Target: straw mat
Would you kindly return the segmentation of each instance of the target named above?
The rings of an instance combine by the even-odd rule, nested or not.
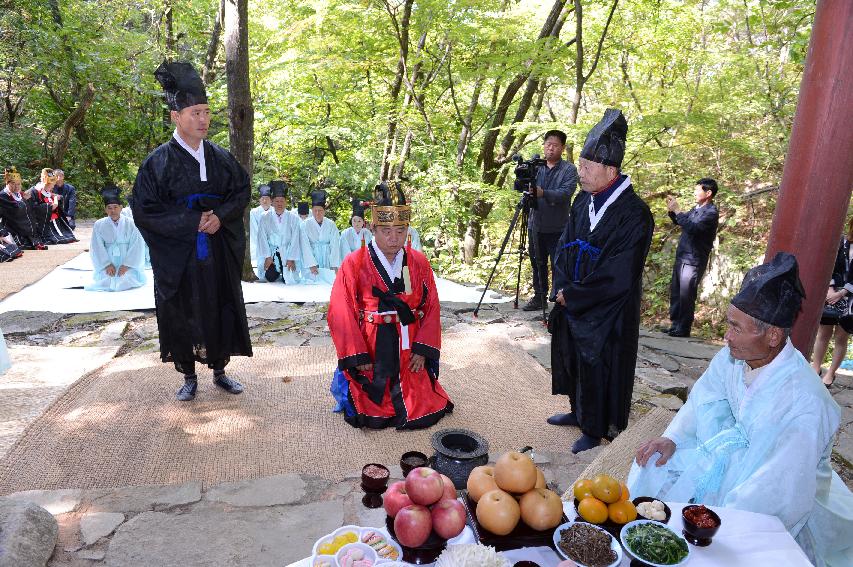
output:
[[[468,428],[486,437],[493,452],[524,446],[568,449],[578,435],[578,429],[546,426],[545,418],[564,409],[565,398],[550,395],[550,375],[525,352],[503,339],[467,334],[445,335],[441,364],[441,382],[456,405],[454,413],[426,431],[358,430],[330,411],[333,405],[328,387],[336,361],[333,347],[265,347],[256,349],[254,358],[233,358],[228,371],[247,387],[243,394],[233,397],[212,385],[210,371],[201,372],[197,397],[193,402],[181,403],[173,398],[181,378],[170,365],[160,363],[156,355],[132,355],[119,358],[75,383],[39,417],[0,463],[0,494],[31,489],[94,488],[177,483],[200,479],[205,485],[291,472],[313,474],[336,481],[358,472],[365,463],[397,464],[402,453],[416,449],[431,455],[430,435],[444,428]]]

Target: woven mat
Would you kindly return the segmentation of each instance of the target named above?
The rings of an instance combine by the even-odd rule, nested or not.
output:
[[[611,443],[607,445],[585,469],[578,478],[591,478],[602,473],[607,474],[623,482],[626,480],[637,449],[641,444],[649,439],[661,436],[675,414],[671,411],[664,408],[654,408],[623,432]],[[564,494],[563,499],[574,499],[570,489]]]
[[[547,427],[545,418],[564,409],[565,398],[550,395],[550,375],[532,357],[503,339],[458,334],[445,336],[440,379],[457,407],[432,429],[402,432],[391,429],[374,431],[351,428],[340,415],[331,412],[332,402],[328,387],[335,360],[333,347],[258,347],[253,358],[234,358],[228,370],[245,384],[246,392],[234,397],[212,385],[210,371],[200,372],[199,393],[192,403],[180,403],[173,397],[181,379],[171,366],[160,363],[155,355],[123,356],[71,386],[24,434],[0,463],[0,494],[31,489],[93,488],[179,483],[195,479],[207,484],[268,476],[287,472],[306,473],[338,480],[355,473],[367,462],[396,464],[403,452],[416,449],[431,455],[430,435],[443,428],[468,428],[486,437],[493,452],[525,446],[568,449],[578,435],[578,429]]]

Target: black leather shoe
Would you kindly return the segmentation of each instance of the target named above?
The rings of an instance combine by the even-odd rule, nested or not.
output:
[[[592,437],[586,434],[582,434],[580,438],[574,443],[571,450],[573,454],[577,454],[577,453],[591,449],[600,445],[602,439]]]
[[[191,380],[187,379],[182,387],[178,391],[176,396],[178,401],[189,401],[193,400],[196,394],[197,388],[197,380],[193,379]]]
[[[232,394],[240,394],[243,390],[243,386],[238,382],[230,378],[224,373],[214,377],[214,384],[219,387]]]
[[[675,329],[671,329],[667,334],[671,337],[678,337],[685,338],[690,337],[690,332],[688,331],[682,331]]]
[[[542,298],[538,296],[533,296],[521,309],[524,311],[538,311],[543,309],[543,302]]]
[[[579,427],[579,422],[575,413],[571,412],[572,413],[557,414],[547,418],[547,423],[552,425],[565,426],[574,426]]]

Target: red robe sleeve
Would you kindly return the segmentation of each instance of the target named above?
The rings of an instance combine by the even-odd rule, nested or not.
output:
[[[327,317],[329,329],[338,354],[339,366],[343,371],[360,365],[372,363],[365,339],[359,324],[359,307],[357,299],[357,293],[359,269],[364,253],[363,248],[356,253],[348,255],[340,268],[333,284]]]
[[[440,306],[433,271],[427,259],[422,253],[409,249],[411,264],[416,266],[418,274],[414,281],[421,281],[421,297],[425,298],[423,305],[417,308],[424,312],[424,316],[420,322],[417,334],[412,343],[412,353],[421,355],[432,360],[438,361],[440,356],[441,340]]]

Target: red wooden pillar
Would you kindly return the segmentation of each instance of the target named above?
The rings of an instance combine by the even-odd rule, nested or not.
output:
[[[853,184],[853,0],[819,0],[817,6],[796,113],[766,255],[768,261],[778,251],[792,252],[798,258],[800,274],[807,296],[792,332],[792,342],[807,357],[811,352],[847,211]]]

